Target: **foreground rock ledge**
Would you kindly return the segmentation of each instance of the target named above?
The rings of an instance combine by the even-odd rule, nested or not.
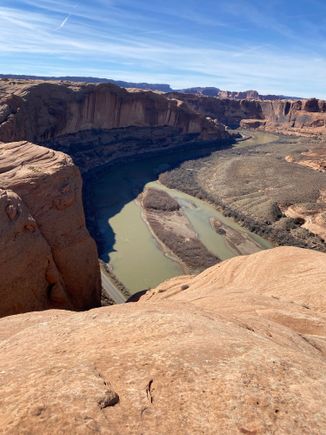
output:
[[[1,299],[0,316],[50,308],[86,309],[100,305],[100,277],[95,243],[88,234],[85,224],[81,195],[81,177],[78,169],[67,155],[26,142],[1,143],[0,156],[0,294]]]
[[[271,434],[320,434],[326,431],[326,415],[325,310],[326,254],[286,247],[234,259],[212,267],[198,276],[177,278],[163,284],[137,303],[98,309],[83,313],[56,311],[18,315],[0,320],[0,398],[0,425],[2,433],[25,433],[50,434],[54,433],[165,434]]]

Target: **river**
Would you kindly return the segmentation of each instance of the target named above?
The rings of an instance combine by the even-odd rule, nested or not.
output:
[[[238,225],[233,219],[225,217],[210,205],[196,198],[173,189],[169,189],[157,182],[158,174],[177,164],[184,158],[184,151],[179,150],[158,156],[146,157],[142,160],[116,165],[100,172],[92,183],[93,201],[96,207],[96,215],[97,223],[101,236],[101,249],[100,256],[102,260],[108,263],[113,272],[129,291],[132,294],[145,289],[150,288],[169,278],[183,273],[181,266],[175,261],[164,254],[142,218],[141,209],[136,199],[138,194],[142,192],[145,186],[149,186],[165,190],[179,202],[185,214],[191,223],[199,238],[208,250],[223,260],[238,255],[237,251],[228,243],[223,235],[218,234],[212,227],[210,221],[212,217],[227,225],[250,241],[254,242],[261,249],[266,249],[272,246],[269,242]],[[255,133],[255,137],[246,146],[275,140],[275,136],[260,133]],[[245,142],[241,142],[236,146],[245,146]]]

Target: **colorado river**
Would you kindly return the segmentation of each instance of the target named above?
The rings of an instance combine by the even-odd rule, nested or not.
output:
[[[180,203],[183,211],[206,248],[222,260],[238,255],[223,235],[218,234],[212,227],[211,218],[217,219],[257,245],[257,249],[266,249],[272,246],[269,242],[250,232],[236,223],[233,219],[225,217],[213,207],[202,201],[179,191],[167,188],[156,181],[160,172],[164,171],[182,159],[182,151],[175,151],[166,155],[147,157],[142,160],[110,167],[96,176],[96,180],[92,183],[97,223],[101,236],[101,249],[100,256],[102,260],[108,263],[113,272],[129,291],[133,293],[155,286],[166,279],[183,273],[181,266],[162,251],[143,219],[141,208],[136,199],[138,195],[147,186],[165,190]]]

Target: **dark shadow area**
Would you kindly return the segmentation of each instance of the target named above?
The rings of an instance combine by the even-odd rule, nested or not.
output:
[[[150,290],[148,289],[147,289],[138,292],[132,295],[126,302],[127,303],[133,303],[138,302],[141,298],[143,296]]]
[[[113,231],[107,221],[120,212],[124,206],[135,199],[143,191],[146,184],[159,178],[161,173],[178,168],[186,161],[199,159],[208,156],[213,152],[226,149],[232,147],[234,140],[221,142],[199,143],[186,144],[177,148],[129,158],[124,161],[115,161],[103,167],[97,168],[84,175],[84,203],[87,226],[92,236],[96,240],[100,258],[106,262],[110,262],[110,253],[114,252],[114,247],[116,239]]]

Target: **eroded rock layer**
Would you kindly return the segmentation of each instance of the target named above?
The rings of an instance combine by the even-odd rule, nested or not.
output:
[[[200,114],[212,117],[229,126],[234,127],[242,126],[248,128],[262,128],[273,131],[307,134],[326,133],[326,101],[316,99],[302,100],[249,100],[245,99],[239,100],[224,98],[218,98],[184,94],[180,93],[169,93],[169,98],[185,102],[190,107]]]
[[[1,145],[0,154],[0,292],[1,299],[0,316],[55,307],[77,309],[84,309],[98,306],[100,302],[100,280],[96,246],[86,230],[81,195],[81,175],[69,156],[26,142],[15,142]]]
[[[212,267],[196,277],[178,277],[161,285],[137,303],[98,309],[85,313],[51,311],[13,316],[0,320],[0,380],[1,398],[0,417],[1,431],[5,433],[98,433],[149,434],[155,433],[238,434],[259,434],[280,433],[321,434],[326,430],[326,324],[325,310],[326,254],[295,248],[278,248],[245,257],[239,257]]]
[[[170,138],[171,144],[197,140],[225,139],[230,137],[222,125],[196,113],[183,103],[172,100],[153,92],[129,92],[114,85],[106,84],[95,85],[64,82],[13,81],[0,81],[0,141],[7,142],[19,140],[29,140],[39,144],[50,143],[54,148],[67,151],[64,147],[76,142],[84,152],[91,151],[101,145],[114,145],[111,154],[125,145],[126,140],[137,143],[143,139],[142,149],[146,150],[159,145],[160,141]],[[141,131],[141,137],[137,137],[139,129],[150,129],[146,132]],[[129,129],[134,128],[134,132]]]

